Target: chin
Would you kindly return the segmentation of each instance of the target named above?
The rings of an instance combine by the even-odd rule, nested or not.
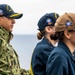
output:
[[[12,30],[8,31],[11,32],[12,32]]]

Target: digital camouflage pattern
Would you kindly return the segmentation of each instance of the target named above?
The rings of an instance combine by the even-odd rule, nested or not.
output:
[[[26,69],[21,69],[19,63],[18,56],[16,52],[10,44],[10,41],[12,37],[12,34],[7,31],[2,27],[0,27],[0,75],[29,75],[29,71],[24,70]]]

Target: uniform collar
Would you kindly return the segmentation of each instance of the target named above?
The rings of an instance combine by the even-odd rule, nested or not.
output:
[[[73,53],[74,55],[74,61],[75,59],[75,49]]]
[[[5,41],[9,43],[12,36],[13,36],[12,33],[10,33],[7,31],[1,26],[0,27],[0,38],[5,39],[3,40],[7,40]]]
[[[69,49],[64,42],[59,42],[58,45],[60,47],[69,54],[69,55],[75,62],[75,50],[74,53],[74,57],[72,54]]]

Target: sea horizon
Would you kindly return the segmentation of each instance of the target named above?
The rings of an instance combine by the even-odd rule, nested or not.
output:
[[[14,36],[10,43],[11,43],[11,44],[17,53],[19,57],[20,66],[25,69],[29,69],[30,67],[31,57],[34,49],[38,41],[36,35],[24,35],[26,34],[22,35],[16,34],[18,35],[14,35]]]

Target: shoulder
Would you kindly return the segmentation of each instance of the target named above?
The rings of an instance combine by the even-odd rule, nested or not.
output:
[[[51,52],[51,54],[50,54],[48,59],[50,61],[50,60],[55,60],[55,61],[63,61],[64,62],[65,61],[66,63],[67,55],[66,52],[62,48],[59,47],[54,48],[54,50]],[[64,61],[63,60],[64,60]]]
[[[54,45],[53,47],[52,44],[51,44],[46,41],[40,41],[42,42],[38,42],[35,48],[37,50],[38,49],[39,51],[39,49],[43,50],[46,49],[51,50],[49,49],[54,49]]]
[[[54,48],[55,47],[50,48],[49,45],[45,44],[38,43],[34,49],[34,53],[38,54],[51,52]]]
[[[52,74],[56,73],[56,74],[60,72],[61,71],[62,73],[63,70],[62,69],[67,69],[68,67],[68,62],[64,56],[64,54],[63,52],[62,54],[63,50],[59,48],[55,48],[51,53],[48,59],[46,69],[47,73],[50,74],[51,73]],[[51,72],[52,68],[54,72]],[[58,71],[57,69],[58,67]],[[64,67],[65,68],[63,68],[63,67]]]

